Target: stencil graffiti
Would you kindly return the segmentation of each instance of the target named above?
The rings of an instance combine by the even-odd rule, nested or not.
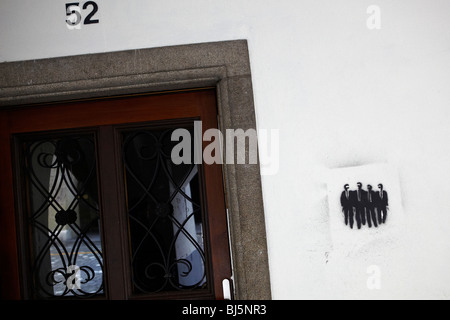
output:
[[[388,194],[381,183],[377,184],[378,190],[374,191],[371,184],[368,184],[365,191],[362,183],[358,181],[356,190],[349,190],[349,184],[345,184],[340,199],[345,224],[349,226],[353,229],[355,221],[358,229],[366,225],[370,228],[379,226],[386,223],[389,209]]]

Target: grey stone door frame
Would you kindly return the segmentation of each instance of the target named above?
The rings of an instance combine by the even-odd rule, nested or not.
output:
[[[216,86],[218,98],[219,130],[256,128],[250,65],[247,40],[230,41],[103,53],[18,62],[0,63],[0,108],[10,108],[28,104],[44,103],[120,95]],[[223,166],[230,232],[233,270],[235,285],[235,298],[240,299],[270,299],[271,295],[263,202],[262,195],[260,169],[258,165],[234,165],[228,164]]]

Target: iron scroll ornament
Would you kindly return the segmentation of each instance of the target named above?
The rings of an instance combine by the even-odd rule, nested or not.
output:
[[[199,189],[198,167],[194,164],[187,164],[175,165],[171,159],[171,151],[174,144],[170,139],[173,129],[157,129],[155,130],[142,130],[124,133],[123,146],[123,161],[126,177],[128,208],[128,215],[130,227],[132,254],[131,259],[132,271],[132,281],[136,291],[140,293],[155,293],[163,291],[188,291],[207,287],[206,256],[203,242],[202,207],[198,197]]]
[[[28,189],[28,224],[31,229],[33,248],[32,270],[34,295],[40,298],[64,297],[66,296],[89,297],[103,293],[103,262],[101,244],[92,239],[92,230],[98,227],[99,217],[95,151],[95,145],[92,134],[81,136],[39,140],[25,143],[25,170]],[[73,286],[67,282],[79,277],[79,286]],[[74,235],[70,241],[62,237],[65,232],[69,232]],[[71,266],[76,266],[78,271],[75,275]]]

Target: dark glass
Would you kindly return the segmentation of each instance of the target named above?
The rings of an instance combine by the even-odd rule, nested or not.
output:
[[[65,297],[69,296],[88,297],[103,293],[103,264],[100,231],[96,161],[94,135],[82,135],[80,136],[62,136],[24,142],[24,170],[27,189],[27,207],[28,211],[27,224],[30,229],[31,265],[33,280],[33,295],[38,298]]]
[[[123,131],[123,161],[125,174],[131,253],[132,281],[135,293],[147,293],[200,290],[208,287],[207,276],[207,259],[205,255],[205,237],[202,199],[201,166],[193,163],[193,146],[191,141],[190,155],[191,161],[187,164],[174,164],[171,158],[172,148],[180,142],[170,140],[174,128],[160,128]],[[193,128],[187,128],[191,134],[193,138]]]

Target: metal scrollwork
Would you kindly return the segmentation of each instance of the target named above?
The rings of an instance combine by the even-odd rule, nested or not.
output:
[[[34,280],[34,293],[39,297],[58,297],[67,296],[88,297],[101,293],[103,289],[103,263],[101,245],[99,239],[92,239],[96,236],[92,231],[98,229],[99,216],[96,175],[95,147],[92,135],[34,141],[26,143],[25,170],[28,183],[29,206],[29,214],[28,221],[32,231],[33,253],[32,271]],[[69,272],[71,266],[77,266],[80,278],[80,287],[67,286],[67,280],[73,274]],[[70,239],[63,235],[70,234]]]
[[[148,293],[176,290],[192,290],[207,286],[206,259],[203,243],[202,214],[202,207],[198,200],[194,200],[194,194],[200,191],[189,184],[198,179],[197,165],[173,165],[170,153],[171,147],[170,136],[172,129],[152,131],[138,131],[125,135],[123,145],[123,162],[125,167],[128,197],[128,212],[132,244],[133,284],[138,291]]]

